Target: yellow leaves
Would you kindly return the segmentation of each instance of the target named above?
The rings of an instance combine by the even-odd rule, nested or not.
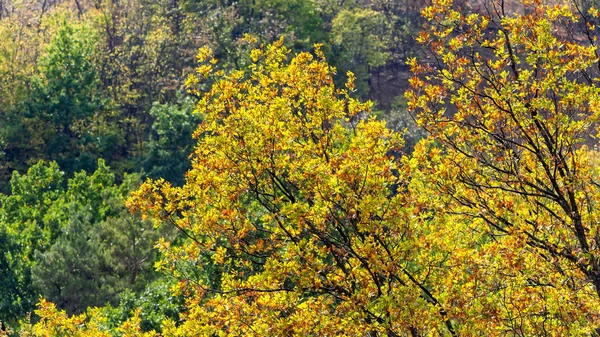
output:
[[[421,15],[425,18],[430,20],[433,19],[434,15],[438,13],[443,12],[449,8],[453,7],[452,6],[453,1],[451,0],[434,0],[431,5],[425,8],[421,11]]]
[[[215,263],[222,264],[225,262],[226,253],[227,251],[224,247],[220,246],[216,248],[216,250],[214,255],[212,257],[215,262]]]
[[[559,18],[564,18],[572,20],[572,22],[577,22],[577,18],[576,18],[571,10],[568,5],[564,4],[566,5],[560,5],[548,6],[544,8],[545,12],[545,14],[548,18],[548,19],[552,21],[556,21]]]
[[[350,71],[348,71],[346,75],[347,75],[347,79],[346,86],[347,89],[352,92],[355,91],[355,83],[354,85],[355,79],[355,74]]]
[[[430,39],[430,34],[427,32],[424,31],[420,32],[418,36],[415,38],[417,42],[424,44],[425,43]]]
[[[425,83],[419,78],[420,77],[414,76],[409,79],[409,84],[414,87],[418,87],[416,88],[423,86]],[[407,93],[408,97],[412,97],[410,94],[410,92]]]
[[[347,90],[337,90],[333,84],[334,69],[327,65],[317,47],[316,55],[301,53],[288,60],[289,51],[280,42],[253,52],[249,77],[236,73],[213,77],[214,85],[202,95],[197,110],[204,114],[204,122],[196,133],[198,143],[184,187],[176,188],[160,181],[145,183],[129,202],[131,207],[153,217],[170,221],[186,232],[191,239],[177,246],[163,239],[158,245],[164,258],[155,266],[179,276],[183,274],[176,266],[188,263],[203,269],[203,258],[210,257],[211,265],[221,270],[218,288],[225,292],[220,295],[205,292],[189,299],[190,303],[203,303],[189,313],[181,327],[168,327],[171,334],[183,334],[189,329],[197,334],[227,335],[252,331],[258,335],[279,335],[295,329],[308,333],[347,334],[368,327],[361,310],[373,301],[382,314],[399,298],[409,293],[415,299],[420,291],[410,287],[389,298],[376,299],[380,294],[362,260],[385,273],[399,270],[387,254],[401,250],[397,246],[403,229],[401,197],[393,197],[389,194],[404,172],[390,155],[402,146],[401,138],[370,116],[372,102],[361,103],[347,93],[354,90],[354,74],[348,73]],[[211,289],[204,279],[193,280],[202,288]],[[392,280],[387,292],[402,285]],[[363,238],[370,232],[381,239]],[[395,324],[390,317],[381,326]],[[351,250],[356,250],[362,257],[352,256]],[[386,253],[384,244],[394,248]],[[340,318],[359,317],[356,321]],[[334,304],[332,297],[343,302]]]
[[[204,78],[208,78],[213,68],[212,65],[207,64],[199,66],[196,70],[196,72]],[[187,84],[197,84],[198,81],[197,80],[195,81],[189,81],[185,83]],[[189,76],[188,79],[190,78]]]
[[[441,298],[447,300],[462,332],[495,335],[506,329],[506,321],[516,325],[514,312],[521,313],[519,334],[537,334],[542,321],[552,326],[554,335],[571,335],[595,329],[596,318],[580,320],[576,317],[599,314],[595,290],[588,287],[592,265],[582,246],[581,237],[591,240],[592,235],[574,235],[575,224],[580,222],[584,232],[597,233],[596,210],[600,189],[590,182],[596,171],[583,147],[600,115],[597,108],[599,95],[595,84],[582,78],[595,72],[595,49],[580,41],[569,39],[563,30],[564,24],[573,24],[578,20],[566,6],[549,6],[533,1],[528,15],[513,13],[509,17],[496,12],[490,18],[468,13],[458,21],[450,8],[434,4],[423,13],[429,20],[427,32],[420,41],[428,45],[435,60],[421,65],[413,58],[407,61],[416,76],[410,80],[412,90],[405,94],[410,109],[416,112],[419,123],[431,131],[432,139],[417,146],[413,158],[405,161],[413,178],[409,190],[415,218],[421,221],[423,247],[431,252],[419,257],[419,265],[425,265],[434,255],[430,247],[436,247],[451,263],[442,266],[451,277],[434,280]],[[485,27],[491,20],[502,29],[494,32],[481,30],[477,25],[479,19]],[[458,23],[460,34],[448,34],[449,22]],[[572,198],[565,202],[557,202],[552,193]],[[436,69],[426,69],[434,62],[441,64]],[[575,311],[568,303],[584,306]],[[568,209],[581,211],[581,219]],[[460,61],[466,54],[470,62]],[[478,40],[481,45],[469,45]]]
[[[70,317],[63,311],[58,310],[54,304],[49,302],[42,298],[38,304],[38,308],[35,312],[39,317],[39,321],[34,324],[28,323],[22,325],[20,332],[21,336],[37,336],[41,337],[52,336],[96,337],[108,337],[113,335],[106,330],[107,320],[101,310],[97,308],[89,308],[87,314],[75,315]],[[135,336],[146,337],[155,336],[149,333],[147,334],[127,334],[127,336]],[[139,321],[136,322],[139,329]]]
[[[141,308],[137,308],[134,312],[133,316],[116,329],[117,332],[121,333],[123,337],[153,337],[158,335],[153,331],[143,332],[140,326],[141,322]]]
[[[442,56],[442,60],[446,63],[448,64],[452,64],[456,59],[456,55],[452,52],[448,52]],[[451,41],[450,46],[451,48],[455,48],[457,46],[453,46],[453,45]]]
[[[326,60],[325,56],[322,50],[321,49],[323,45],[322,43],[317,43],[313,45],[315,55],[320,59],[320,60],[325,62]]]
[[[63,311],[56,309],[55,305],[41,298],[36,313],[40,318],[39,322],[32,324],[23,324],[21,332],[21,336],[37,336],[41,337],[52,336],[96,337],[107,337],[114,335],[105,328],[108,324],[104,313],[99,308],[89,308],[87,314],[75,315],[70,317]],[[141,309],[136,309],[133,316],[115,330],[123,337],[152,337],[158,335],[153,331],[143,332],[140,326],[141,322]]]
[[[243,41],[250,44],[255,44],[258,42],[258,38],[257,37],[253,35],[248,33],[244,33],[242,38],[242,42]]]
[[[421,10],[421,16],[426,19],[431,20],[434,16],[434,7],[432,6],[428,6]]]
[[[198,62],[201,63],[203,63],[209,59],[212,59],[213,57],[213,51],[207,46],[205,46],[200,48],[196,57]]]
[[[570,18],[564,7],[532,10],[532,14],[497,18],[474,14],[463,16],[451,8],[451,1],[438,0],[422,12],[432,27],[417,39],[431,47],[435,62],[422,63],[411,57],[406,62],[416,74],[409,81],[413,89],[406,93],[409,108],[417,112],[419,121],[433,136],[419,144],[411,157],[393,158],[403,140],[369,115],[373,104],[352,99],[355,76],[349,72],[345,91],[333,87],[334,70],[326,64],[321,50],[292,57],[281,42],[252,51],[248,77],[240,72],[213,74],[214,84],[203,95],[197,107],[206,119],[196,133],[198,143],[185,186],[177,189],[161,181],[145,183],[130,201],[130,207],[156,219],[172,221],[191,238],[175,245],[165,240],[158,243],[164,259],[155,266],[181,277],[185,270],[177,266],[220,272],[216,287],[204,278],[183,281],[175,290],[182,293],[192,283],[202,290],[188,298],[189,309],[180,326],[167,322],[165,330],[174,335],[360,335],[367,331],[406,333],[414,327],[421,335],[449,334],[449,324],[464,335],[538,334],[541,321],[556,335],[572,335],[576,331],[589,331],[600,312],[585,268],[593,268],[595,249],[585,252],[572,232],[578,220],[586,230],[597,234],[599,188],[588,183],[599,176],[586,153],[577,150],[586,129],[597,124],[599,93],[580,75],[597,60],[592,48],[565,42],[555,30],[558,21]],[[190,82],[195,87],[216,61],[206,49],[198,59],[207,63]],[[136,333],[134,320],[122,330]],[[376,322],[366,316],[365,311],[382,319]],[[503,29],[483,30],[489,23]],[[516,323],[515,312],[523,314]],[[573,217],[575,207],[581,218]]]
[[[252,61],[253,62],[255,63],[259,61],[260,58],[264,53],[262,49],[253,49],[251,52],[250,56]]]

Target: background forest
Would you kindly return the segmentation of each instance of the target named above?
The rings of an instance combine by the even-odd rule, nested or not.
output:
[[[0,336],[448,336],[600,336],[600,177],[597,148],[600,113],[600,55],[597,45],[598,14],[594,1],[490,0],[475,1],[343,0],[0,0]]]

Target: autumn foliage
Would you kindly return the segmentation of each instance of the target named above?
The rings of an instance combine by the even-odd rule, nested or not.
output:
[[[453,241],[451,252],[453,284],[444,286],[457,320],[466,332],[481,334],[542,335],[586,335],[598,333],[600,281],[600,237],[597,206],[599,196],[597,152],[590,147],[597,135],[600,101],[596,21],[598,14],[593,8],[587,14],[575,3],[569,5],[543,5],[537,1],[527,1],[522,8],[511,8],[524,14],[509,14],[503,1],[490,1],[485,15],[461,13],[461,8],[446,5],[441,1],[423,11],[429,27],[417,39],[431,47],[432,63],[411,60],[413,90],[407,93],[409,105],[437,144],[424,143],[414,157],[423,158],[423,180],[437,202],[430,205],[435,209],[434,228],[449,228],[463,243]]]
[[[157,226],[176,226],[184,238],[162,239],[156,244],[163,256],[155,267],[181,280],[171,291],[185,296],[186,309],[179,319],[163,321],[163,336],[595,336],[600,334],[600,217],[597,209],[600,198],[598,154],[594,147],[600,116],[600,67],[596,35],[597,11],[593,8],[526,1],[509,11],[502,0],[492,0],[476,12],[444,0],[435,0],[422,13],[428,24],[417,40],[428,48],[429,58],[410,59],[412,89],[406,93],[409,108],[431,136],[419,143],[412,154],[402,153],[402,137],[371,115],[371,104],[353,98],[354,82],[350,72],[344,90],[334,86],[335,69],[328,65],[318,44],[313,53],[291,54],[281,41],[251,51],[249,69],[226,72],[208,47],[200,50],[196,74],[187,79],[189,91],[200,98],[196,111],[204,120],[195,133],[196,145],[184,186],[176,187],[163,180],[146,181],[129,201],[130,209],[154,220]],[[42,321],[26,326],[24,335],[45,336],[57,331],[68,334],[75,325],[82,336],[102,336],[107,333],[100,311],[70,318],[43,300],[38,311]],[[142,335],[138,314],[115,332],[119,335]]]
[[[406,183],[397,160],[390,153],[402,146],[399,137],[385,128],[385,124],[370,117],[370,103],[362,104],[348,95],[354,84],[350,81],[344,91],[333,87],[333,70],[325,62],[317,47],[315,54],[301,53],[288,62],[288,49],[277,43],[262,50],[253,50],[251,72],[248,78],[242,72],[210,74],[210,67],[215,61],[207,50],[201,50],[199,76],[206,78],[216,76],[215,82],[199,103],[198,110],[206,118],[196,133],[198,143],[185,186],[176,188],[160,181],[144,184],[132,201],[133,207],[144,210],[159,221],[170,221],[189,237],[183,245],[159,242],[164,258],[158,265],[182,276],[181,291],[189,292],[188,305],[190,310],[177,330],[192,335],[295,335],[308,334],[329,335],[375,333],[393,334],[422,325],[417,316],[402,317],[407,313],[397,308],[411,304],[416,310],[433,311],[438,303],[423,294],[423,268],[407,265],[414,235],[403,195],[394,192]],[[189,273],[190,268],[213,271],[211,275]],[[445,318],[438,313],[431,324],[438,326]],[[193,77],[188,82],[195,83],[200,80]]]

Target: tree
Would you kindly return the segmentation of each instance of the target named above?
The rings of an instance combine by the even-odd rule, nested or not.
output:
[[[0,319],[11,326],[31,310],[39,293],[71,314],[84,312],[87,307],[118,303],[119,294],[126,289],[140,293],[157,275],[151,270],[157,254],[153,247],[158,235],[149,221],[141,221],[138,215],[130,214],[124,204],[124,200],[130,191],[139,186],[139,175],[128,175],[121,184],[115,184],[115,174],[99,159],[96,170],[92,175],[82,171],[66,181],[57,164],[41,162],[31,167],[26,174],[13,173],[11,194],[0,197],[0,264],[5,267],[0,275],[6,295],[0,303]]]
[[[86,128],[93,116],[104,109],[105,100],[100,87],[100,79],[92,58],[95,43],[92,31],[85,26],[75,27],[63,21],[44,54],[38,62],[40,76],[32,78],[30,99],[26,102],[26,117],[23,122],[27,127],[30,133],[31,150],[37,151],[43,159],[57,161],[61,167],[71,173],[84,169],[91,170],[96,161],[92,154],[84,150],[86,143],[90,141]]]
[[[1,281],[3,288],[3,299],[0,305],[0,319],[5,325],[14,326],[20,318],[33,309],[36,299],[35,291],[32,287],[31,268],[34,262],[35,251],[43,251],[53,244],[60,230],[60,221],[51,210],[62,205],[61,197],[64,192],[62,173],[56,164],[49,164],[39,163],[30,168],[27,173],[21,175],[18,171],[14,171],[11,181],[11,195],[0,195],[0,262],[2,266]]]
[[[60,209],[64,204],[63,197],[65,189],[63,173],[55,162],[47,164],[41,161],[31,167],[24,174],[14,171],[11,180],[11,195],[0,195],[2,205],[1,210],[3,225],[7,226],[14,235],[18,235],[19,243],[23,246],[26,260],[32,260],[34,250],[45,250],[54,242],[60,231],[61,216],[57,216],[53,209]]]
[[[0,291],[3,295],[0,301],[0,331],[6,326],[15,326],[17,320],[24,312],[33,308],[32,297],[32,292],[29,286],[31,276],[29,270],[25,269],[23,265],[19,260],[22,255],[22,249],[14,235],[11,235],[4,226],[0,226]]]
[[[373,69],[379,67],[386,65],[390,56],[388,48],[391,41],[385,41],[389,36],[385,33],[391,31],[391,25],[382,13],[369,9],[361,9],[357,8],[353,10],[341,10],[332,21],[332,29],[333,45],[340,49],[339,63],[343,70],[351,70],[357,74],[358,78],[359,89],[362,94],[367,93],[369,89],[368,83]]]
[[[45,300],[41,300],[35,313],[41,319],[35,324],[23,324],[19,335],[40,337],[52,335],[50,336],[99,337],[106,337],[115,335],[105,328],[107,316],[103,314],[99,308],[93,308],[82,314],[69,317],[66,312],[57,309],[55,305]],[[136,311],[134,315],[113,331],[116,334],[125,336],[156,337],[155,331],[142,332],[140,326],[140,311]],[[5,337],[9,337],[8,333],[4,331],[0,331],[0,336]]]
[[[156,266],[170,271],[181,280],[175,289],[186,295],[187,311],[180,326],[167,322],[163,328],[164,334],[205,335],[379,335],[424,334],[440,330],[454,332],[453,323],[446,317],[446,310],[427,285],[429,273],[438,261],[417,258],[412,248],[420,239],[418,223],[409,221],[412,213],[405,205],[404,195],[392,192],[406,182],[403,169],[391,154],[403,144],[398,136],[368,114],[372,103],[361,103],[349,95],[354,86],[350,80],[346,89],[336,89],[333,84],[334,69],[327,65],[318,47],[314,54],[301,53],[288,61],[289,50],[280,42],[252,52],[251,76],[244,78],[242,70],[227,74],[222,71],[210,72],[215,60],[208,49],[201,49],[199,75],[188,80],[192,84],[215,75],[215,84],[202,95],[197,108],[205,118],[196,133],[198,141],[184,187],[174,187],[162,180],[145,183],[130,202],[132,209],[153,217],[157,222],[168,221],[181,230],[187,239],[180,243],[164,239],[158,243],[164,257]]]
[[[49,249],[36,255],[36,263],[32,270],[34,287],[46,298],[70,314],[83,312],[88,307],[103,305],[116,299],[116,293],[119,289],[117,282],[119,278],[117,273],[113,272],[102,243],[99,231],[93,228],[92,216],[89,208],[80,210],[71,208],[68,225],[64,226],[63,233]]]
[[[177,296],[173,295],[171,288],[176,285],[178,281],[172,277],[162,277],[148,284],[146,288],[141,292],[137,293],[127,290],[120,294],[120,299],[118,307],[106,307],[102,309],[108,319],[108,324],[110,328],[115,329],[137,314],[141,319],[139,324],[142,331],[161,331],[163,323],[168,319],[177,321],[181,313],[184,309],[182,293]]]
[[[453,297],[450,315],[466,330],[482,335],[493,335],[502,332],[513,335],[600,335],[598,303],[600,294],[600,236],[598,205],[600,195],[596,143],[600,100],[597,35],[598,10],[582,12],[576,3],[547,5],[539,1],[525,1],[510,5],[502,1],[488,1],[480,14],[440,1],[422,11],[429,24],[417,40],[431,48],[430,62],[410,60],[415,76],[411,79],[412,89],[407,95],[410,109],[417,113],[419,122],[432,134],[434,142],[421,144],[415,156],[415,167],[420,167],[421,187],[432,186],[423,196],[421,207],[431,213],[431,229],[445,228],[445,235],[456,238],[450,242],[443,234],[437,244],[451,248],[449,258],[459,267],[447,269],[456,281],[447,285],[448,296]],[[469,235],[469,241],[460,238]]]
[[[152,125],[152,132],[149,140],[147,144],[147,153],[143,159],[143,167],[149,177],[154,179],[163,178],[175,185],[182,185],[184,181],[184,175],[191,167],[191,163],[189,157],[192,152],[194,143],[192,135],[199,124],[201,119],[199,115],[194,112],[195,102],[190,96],[186,97],[181,97],[176,104],[161,104],[155,103],[150,111],[150,115],[155,119]]]
[[[152,248],[158,234],[148,221],[142,222],[138,216],[129,214],[124,205],[124,199],[129,192],[139,184],[139,176],[128,176],[120,186],[116,184],[114,175],[101,159],[96,170],[91,176],[82,171],[68,181],[68,187],[61,195],[62,202],[60,208],[48,210],[48,214],[58,214],[60,231],[50,247],[35,252],[32,274],[33,286],[36,291],[70,314],[83,312],[89,307],[118,303],[119,294],[127,289],[140,292],[155,276],[151,269],[156,255]]]
[[[24,170],[40,158],[33,158],[33,163],[29,161],[34,154],[27,151],[30,139],[26,136],[28,132],[22,121],[21,103],[27,101],[28,85],[29,80],[35,73],[35,66],[40,53],[47,41],[47,29],[42,29],[41,24],[33,20],[24,10],[22,4],[10,3],[11,11],[18,11],[11,16],[0,19],[0,78],[0,150],[2,154],[0,158],[0,190],[7,193],[10,189],[9,181],[13,170]]]

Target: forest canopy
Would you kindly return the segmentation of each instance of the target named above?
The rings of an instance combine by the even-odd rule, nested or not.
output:
[[[593,1],[434,1],[430,3],[377,0],[367,1],[296,0],[292,1],[82,1],[0,2],[0,131],[2,187],[0,207],[0,336],[495,336],[600,336],[600,318],[600,189],[597,142],[600,113],[600,54],[597,44],[599,13]]]

